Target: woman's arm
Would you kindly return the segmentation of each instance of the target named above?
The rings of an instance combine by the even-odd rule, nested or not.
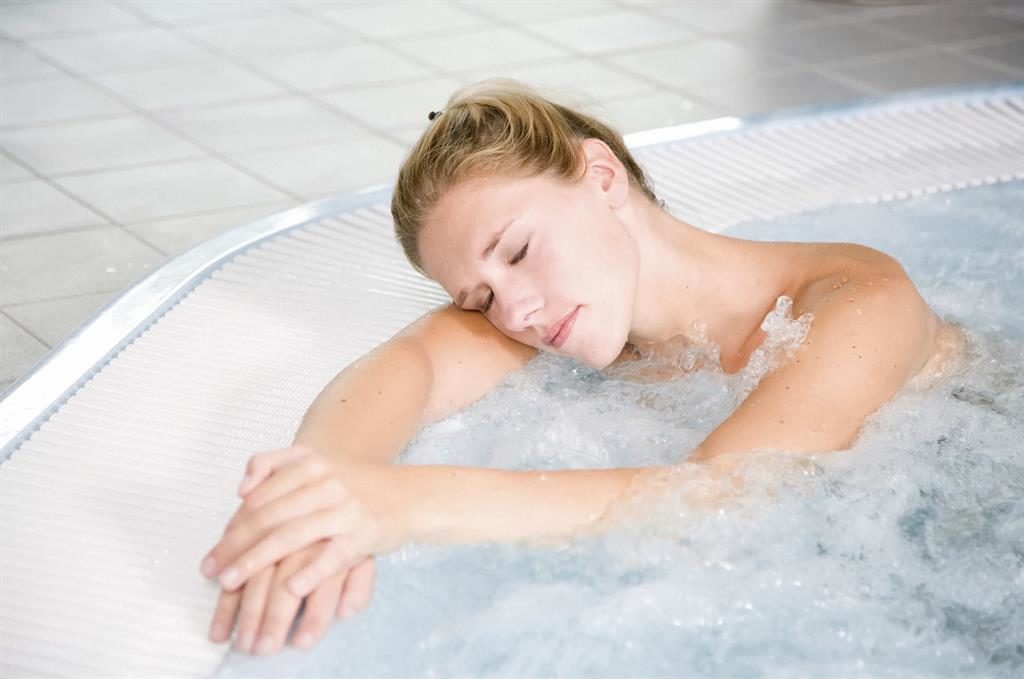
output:
[[[701,487],[689,487],[690,475],[676,475],[671,467],[527,472],[445,466],[324,465],[311,455],[309,462],[275,474],[247,497],[258,520],[229,533],[215,550],[224,559],[259,563],[275,560],[301,546],[301,541],[349,532],[337,555],[339,562],[364,554],[388,551],[407,541],[442,542],[509,541],[567,536],[593,530],[616,502],[654,487],[711,505],[742,487],[736,482]],[[706,468],[725,474],[746,453],[762,450],[805,453],[848,448],[867,416],[888,400],[925,363],[933,332],[933,316],[909,280],[896,278],[805,301],[801,307],[816,314],[805,340],[791,361],[765,376],[740,407],[705,439],[682,465],[704,464]],[[348,518],[323,519],[317,528],[303,517],[345,504]],[[370,526],[356,537],[356,526]]]

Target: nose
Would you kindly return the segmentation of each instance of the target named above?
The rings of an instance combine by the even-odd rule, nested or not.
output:
[[[500,304],[502,321],[507,329],[512,332],[520,332],[530,327],[534,313],[541,307],[539,297],[530,292],[506,292],[512,297],[506,297],[507,301]]]

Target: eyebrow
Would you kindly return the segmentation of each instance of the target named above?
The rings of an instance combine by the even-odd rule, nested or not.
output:
[[[498,231],[480,256],[481,261],[485,260],[497,246],[505,232],[516,219],[514,216]],[[456,305],[461,308],[464,301],[468,294],[476,290],[482,284],[478,284],[471,289],[463,288],[459,293],[456,299]]]

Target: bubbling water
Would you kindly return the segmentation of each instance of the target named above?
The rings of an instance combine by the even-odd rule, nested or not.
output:
[[[1024,322],[1007,311],[1024,308],[1024,184],[1018,182],[892,204],[838,208],[776,222],[752,222],[729,232],[740,237],[814,241],[853,240],[879,248],[899,258],[935,311],[962,326],[969,342],[963,367],[925,389],[905,389],[869,419],[851,450],[811,456],[751,455],[729,477],[713,474],[703,465],[683,464],[641,503],[623,503],[607,531],[554,546],[480,544],[457,546],[410,545],[377,559],[378,577],[370,607],[354,619],[333,625],[315,649],[267,658],[230,654],[216,676],[605,676],[916,677],[1019,676],[1024,668],[1024,393]],[[743,370],[733,375],[705,367],[718,348],[696,341],[668,361],[692,371],[663,382],[648,383],[590,369],[579,363],[544,353],[468,409],[422,430],[406,451],[403,461],[530,469],[674,465],[720,423],[763,375],[801,344],[813,318],[792,318],[791,301],[781,297],[762,325],[768,336]],[[744,490],[711,510],[690,501],[677,488],[714,490],[739,478]]]

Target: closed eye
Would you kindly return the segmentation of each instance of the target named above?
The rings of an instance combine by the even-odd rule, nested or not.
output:
[[[525,258],[529,244],[529,240],[520,251],[509,263],[511,265],[515,265],[521,262]],[[492,291],[488,297],[485,305],[481,311],[483,313],[487,313],[492,305],[494,296]]]

